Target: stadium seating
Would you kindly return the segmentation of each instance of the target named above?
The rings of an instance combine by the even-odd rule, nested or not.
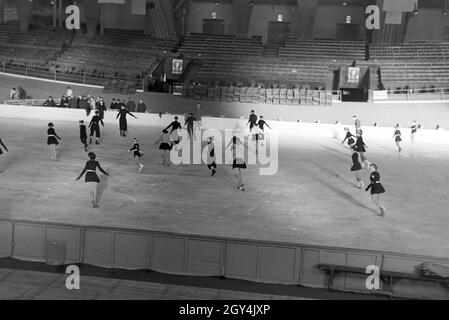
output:
[[[336,59],[340,60],[365,60],[366,54],[365,44],[361,41],[351,41],[319,39],[320,40],[301,40],[292,38],[288,38],[285,43],[285,46],[279,49],[279,56],[281,57],[294,58],[304,60],[332,60]]]

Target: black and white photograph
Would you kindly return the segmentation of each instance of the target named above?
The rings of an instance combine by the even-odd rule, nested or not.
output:
[[[158,319],[285,319],[312,301],[353,300],[449,300],[449,0],[0,0],[0,300],[142,300],[165,314]]]

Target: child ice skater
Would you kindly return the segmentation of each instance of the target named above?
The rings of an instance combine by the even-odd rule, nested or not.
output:
[[[97,196],[97,187],[100,180],[96,172],[97,167],[104,175],[110,175],[102,169],[98,161],[96,161],[96,157],[95,153],[91,152],[88,154],[89,158],[83,170],[76,180],[77,182],[86,172],[85,181],[88,185],[92,199],[93,208],[99,208],[97,201],[98,201]]]
[[[215,176],[217,167],[216,163],[215,146],[213,142],[213,137],[209,137],[207,140],[208,153],[207,154],[207,166],[210,171],[211,169],[211,176]]]
[[[83,120],[81,120],[79,121],[80,135],[80,140],[84,147],[85,152],[89,151],[88,150],[87,137],[87,132],[86,125],[85,125]]]
[[[415,143],[415,136],[418,129],[418,125],[416,121],[417,120],[414,120],[410,128],[411,128],[411,142],[414,143]]]
[[[385,189],[384,188],[380,182],[380,174],[379,174],[377,165],[373,163],[371,163],[369,168],[371,172],[370,179],[370,184],[366,187],[366,191],[370,190],[373,203],[380,209],[381,215],[381,216],[385,216],[389,211],[389,209],[385,207],[382,203],[380,198],[381,194],[385,193]]]
[[[355,136],[351,133],[348,127],[345,127],[344,130],[346,132],[345,139],[340,143],[344,144],[347,139],[347,143],[351,150],[353,150],[353,148],[355,145],[355,139],[354,141]]]
[[[362,135],[362,131],[358,130],[356,134],[357,140],[356,138],[355,148],[359,154],[362,161],[362,167],[364,168],[368,168],[369,164],[369,163],[365,155],[365,154],[367,147],[364,142],[363,139]]]
[[[53,123],[48,123],[48,128],[47,132],[48,136],[47,140],[47,144],[50,148],[51,153],[53,161],[57,161],[57,159],[56,146],[59,144],[58,139],[61,140],[61,138],[56,134]]]
[[[399,130],[400,126],[398,123],[395,127],[395,129],[394,133],[393,138],[395,141],[396,145],[398,148],[398,152],[401,152],[402,148],[401,147],[401,140],[402,142],[401,135],[401,131]]]
[[[165,128],[159,138],[154,144],[155,145],[159,144],[159,150],[161,150],[161,153],[163,162],[163,166],[170,166],[170,151],[172,147],[172,143],[170,137],[170,135],[166,129]]]
[[[237,135],[234,135],[229,143],[226,148],[226,149],[231,148],[231,149],[233,153],[233,163],[232,167],[236,178],[238,183],[238,190],[241,191],[245,191],[245,188],[242,177],[242,169],[246,169],[247,168],[246,164],[244,160],[238,157],[237,152],[237,148],[242,147],[240,148],[244,148],[244,145]]]
[[[100,134],[100,122],[104,128],[104,123],[100,116],[99,117],[99,112],[97,109],[95,112],[95,115],[93,116],[89,125],[90,129],[89,144],[92,144],[92,139],[95,134],[95,144],[98,145],[100,144],[99,141],[101,135]]]
[[[361,172],[362,167],[359,161],[359,157],[358,153],[353,146],[352,148],[351,146],[352,154],[352,161],[351,172],[353,172],[356,180],[356,184],[354,187],[361,189],[365,188],[365,184],[362,180],[360,170]]]
[[[144,168],[144,166],[141,161],[143,154],[140,149],[140,146],[136,138],[135,138],[132,140],[134,145],[133,146],[129,151],[134,153],[134,158],[136,161],[138,165],[138,170],[137,168],[138,173],[142,173]]]

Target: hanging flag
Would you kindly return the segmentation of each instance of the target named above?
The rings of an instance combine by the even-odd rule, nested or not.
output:
[[[411,12],[414,10],[416,3],[417,5],[418,0],[384,0],[383,7],[383,11],[387,11],[387,12],[391,11],[396,12]]]
[[[385,24],[402,24],[402,20],[403,12],[387,11],[385,17]]]
[[[98,0],[98,3],[101,4],[125,4],[125,0]]]
[[[132,0],[131,3],[131,13],[137,15],[145,15],[146,13],[146,0]]]

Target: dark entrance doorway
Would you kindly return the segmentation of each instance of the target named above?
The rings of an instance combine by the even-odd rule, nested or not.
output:
[[[279,22],[271,21],[273,22],[269,22],[268,35],[268,44],[284,45],[286,40],[291,34],[291,27],[290,22]]]
[[[336,34],[336,38],[338,39],[351,40],[360,40],[360,25],[356,24],[349,24],[345,23],[347,24],[337,24]]]
[[[221,19],[203,19],[203,34],[207,34],[224,35],[225,33],[225,20]]]
[[[364,89],[352,88],[341,88],[342,97],[342,101],[345,102],[367,102],[368,100],[368,91]]]

